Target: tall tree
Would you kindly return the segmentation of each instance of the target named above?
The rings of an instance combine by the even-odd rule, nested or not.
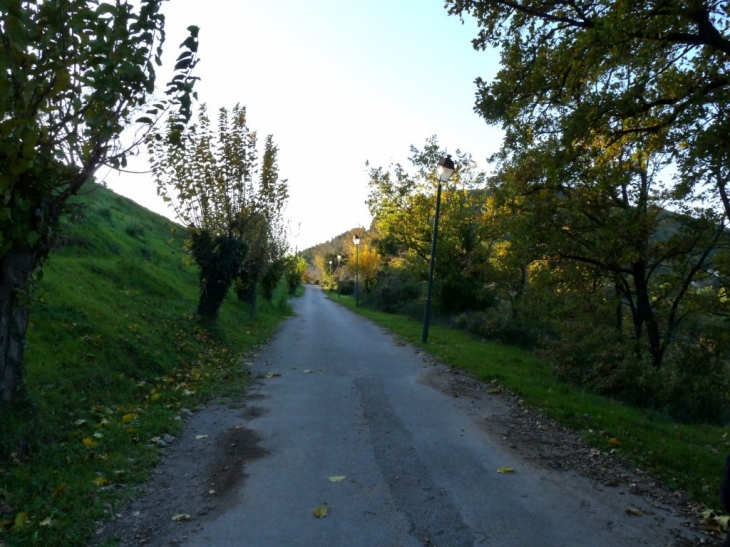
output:
[[[503,66],[492,83],[477,78],[477,112],[490,122],[504,125],[507,147],[558,136],[566,161],[579,161],[592,151],[585,146],[587,134],[601,134],[608,144],[630,135],[640,135],[657,140],[658,148],[670,154],[677,169],[677,195],[686,200],[711,200],[730,218],[730,203],[726,188],[729,177],[727,157],[730,118],[727,107],[730,96],[730,19],[726,3],[710,0],[665,0],[661,2],[617,2],[610,0],[446,0],[450,14],[475,16],[480,29],[472,44],[477,49],[500,47]]]
[[[288,197],[287,180],[279,180],[279,171],[277,159],[278,147],[274,144],[272,135],[268,135],[265,140],[258,189],[256,194],[257,214],[247,225],[244,237],[250,247],[236,278],[238,298],[256,308],[256,297],[258,284],[268,268],[281,269],[276,263],[282,260],[288,249],[286,242],[286,225],[283,212]]]
[[[164,16],[159,12],[163,0],[119,1],[110,4],[84,0],[4,0],[0,2],[0,170],[0,354],[0,401],[13,404],[25,398],[23,378],[24,349],[28,318],[27,302],[33,273],[40,275],[42,264],[51,249],[59,218],[67,209],[68,200],[90,179],[101,165],[124,167],[127,155],[139,141],[123,144],[121,133],[144,110],[155,88],[155,65],[159,65],[164,39]],[[138,121],[144,125],[137,137],[142,138],[155,119],[172,104],[178,105],[173,121],[178,129],[189,119],[194,79],[189,73],[197,62],[197,27],[191,27],[175,69],[176,73],[167,90],[167,99],[153,103]]]
[[[502,124],[507,134],[497,158],[505,190],[531,219],[530,228],[548,255],[580,263],[615,289],[629,308],[636,340],[646,342],[655,368],[661,366],[667,347],[684,315],[682,311],[694,280],[708,275],[716,248],[724,236],[723,219],[730,216],[723,193],[727,170],[724,141],[707,137],[727,134],[728,121],[724,113],[730,97],[728,15],[721,2],[671,0],[657,4],[650,2],[507,0],[447,0],[450,14],[474,14],[481,28],[474,48],[499,47],[502,52],[502,69],[490,84],[479,78],[476,109],[488,122]],[[657,175],[668,166],[676,167],[677,176]],[[708,201],[716,210],[706,210]]]
[[[204,104],[200,109],[197,124],[180,134],[173,121],[169,123],[166,134],[151,136],[147,141],[158,191],[173,208],[177,216],[188,227],[187,247],[194,261],[200,267],[200,296],[197,313],[202,317],[214,322],[224,298],[236,277],[240,275],[248,254],[252,248],[268,246],[268,232],[280,213],[287,197],[286,184],[271,173],[271,166],[259,174],[258,168],[257,135],[247,127],[245,107],[236,105],[231,112],[224,108],[219,111],[217,132],[212,126]],[[265,152],[270,154],[275,147],[269,137]]]
[[[368,202],[378,233],[378,242],[384,254],[399,255],[410,264],[417,264],[416,270],[421,272],[421,279],[426,280],[431,246],[432,224],[435,212],[436,190],[435,166],[446,153],[438,144],[436,137],[428,139],[423,149],[411,147],[412,155],[410,159],[415,172],[409,173],[401,164],[393,165],[389,171],[379,167],[370,170],[370,191]],[[482,301],[479,287],[484,287],[479,268],[486,260],[483,225],[480,219],[486,199],[483,189],[487,178],[469,155],[457,150],[455,160],[457,169],[448,182],[442,183],[443,188],[435,269],[439,301],[443,310],[451,311],[468,306],[478,307]]]

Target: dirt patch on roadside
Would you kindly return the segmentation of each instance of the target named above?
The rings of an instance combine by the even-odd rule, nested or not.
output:
[[[592,447],[575,432],[542,415],[538,410],[524,405],[521,399],[498,385],[485,384],[458,370],[438,362],[424,353],[426,368],[418,381],[459,400],[478,425],[494,439],[537,466],[558,471],[575,472],[591,480],[598,491],[609,489],[620,495],[627,493],[638,495],[654,508],[671,511],[680,517],[683,526],[669,529],[676,542],[672,545],[677,547],[721,545],[724,536],[707,529],[700,517],[705,508],[693,501],[683,492],[670,490],[658,480],[614,454]]]
[[[149,481],[135,488],[135,499],[120,507],[111,509],[112,515],[108,521],[99,524],[96,537],[90,542],[90,547],[96,547],[116,538],[118,547],[179,545],[201,528],[203,517],[210,518],[236,503],[238,490],[247,477],[244,471],[246,462],[265,457],[268,453],[257,434],[245,426],[249,421],[263,415],[263,408],[225,404],[210,405],[188,417],[179,437],[168,443],[157,468]]]

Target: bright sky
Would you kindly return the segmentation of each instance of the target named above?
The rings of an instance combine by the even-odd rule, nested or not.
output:
[[[470,152],[483,167],[501,142],[501,131],[490,127],[473,111],[476,77],[490,78],[497,72],[499,59],[496,52],[475,52],[470,44],[477,27],[470,19],[463,26],[457,18],[448,16],[441,0],[206,0],[173,0],[165,5],[167,34],[165,67],[171,67],[189,24],[200,26],[200,62],[197,67],[199,101],[207,103],[212,115],[220,106],[233,107],[237,102],[247,107],[249,127],[261,136],[272,133],[279,148],[280,177],[289,179],[290,201],[287,212],[293,223],[292,245],[302,249],[327,240],[351,228],[370,225],[371,216],[365,203],[368,194],[365,162],[386,168],[393,160],[406,164],[410,145],[422,146],[428,136],[436,134],[443,147]],[[105,179],[110,188],[169,218],[173,214],[157,196],[150,175],[110,174]],[[145,171],[145,160],[141,159],[130,168]]]

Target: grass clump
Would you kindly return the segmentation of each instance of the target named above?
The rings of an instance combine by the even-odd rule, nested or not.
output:
[[[68,221],[57,249],[51,254],[32,304],[26,361],[26,378],[31,399],[27,407],[5,414],[0,422],[0,546],[84,546],[93,533],[95,522],[108,516],[113,506],[130,491],[124,487],[145,479],[160,454],[153,441],[166,434],[177,434],[181,408],[193,409],[214,397],[240,395],[249,378],[244,359],[269,338],[290,310],[283,284],[271,302],[260,301],[258,319],[231,294],[222,307],[217,326],[210,328],[193,316],[198,296],[198,270],[185,264],[180,248],[182,228],[103,188],[95,187],[75,222]]]
[[[523,398],[525,404],[538,408],[547,416],[576,431],[592,445],[606,451],[612,450],[663,481],[670,489],[684,489],[696,500],[713,508],[718,507],[717,492],[720,479],[723,475],[725,457],[730,450],[730,439],[727,426],[703,424],[682,424],[659,412],[631,407],[604,396],[587,393],[576,386],[555,379],[551,365],[537,358],[530,351],[483,340],[465,331],[438,325],[430,327],[428,344],[421,344],[422,323],[404,316],[385,313],[362,307],[356,310],[354,297],[344,295],[340,298],[330,296],[333,300],[378,323],[417,346],[422,347],[442,361],[466,371],[484,382],[496,382]],[[611,438],[619,439],[620,447],[608,442]]]

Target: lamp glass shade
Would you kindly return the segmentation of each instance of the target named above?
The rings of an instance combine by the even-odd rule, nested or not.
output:
[[[452,160],[450,155],[448,155],[439,162],[436,171],[438,179],[442,182],[448,181],[452,174],[455,169],[455,166]]]
[[[359,245],[360,243],[360,236],[356,235],[353,238],[353,242],[355,245]]]

